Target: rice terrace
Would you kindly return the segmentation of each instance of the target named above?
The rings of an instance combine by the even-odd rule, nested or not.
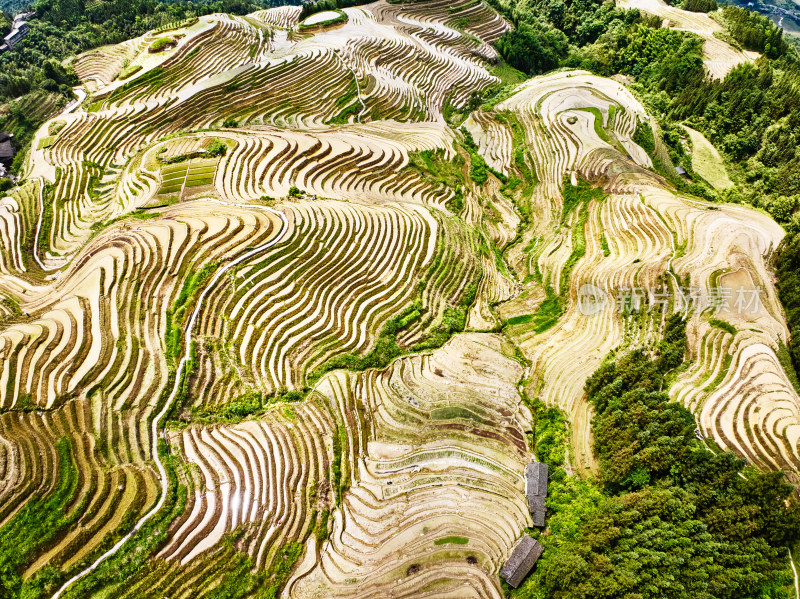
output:
[[[24,15],[8,22],[0,58],[0,176],[0,598],[273,598],[800,599],[800,88],[800,47],[764,16],[711,0],[397,0],[328,0],[285,6],[267,1],[7,0],[0,10]]]

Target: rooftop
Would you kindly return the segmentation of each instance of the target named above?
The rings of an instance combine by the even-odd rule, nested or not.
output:
[[[508,559],[501,569],[500,574],[512,587],[517,588],[529,573],[544,550],[543,546],[534,539],[525,535],[516,546]]]
[[[15,151],[12,144],[10,140],[0,142],[0,160],[6,161],[12,159],[15,155]]]
[[[532,461],[527,464],[525,477],[526,479],[526,495],[529,499],[533,496],[547,497],[548,471],[548,467],[546,463]]]
[[[546,507],[545,506],[545,497],[539,496],[528,497],[528,507],[531,514],[534,525],[535,526],[540,528],[545,526]]]

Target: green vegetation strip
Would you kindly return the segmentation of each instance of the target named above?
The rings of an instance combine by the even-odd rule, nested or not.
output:
[[[465,545],[469,543],[469,539],[457,536],[450,536],[435,540],[433,544],[438,546],[442,545],[446,545],[450,544],[455,545]]]

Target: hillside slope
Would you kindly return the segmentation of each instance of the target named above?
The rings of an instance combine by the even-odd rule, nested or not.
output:
[[[195,597],[273,596],[300,597],[503,597],[498,571],[530,520],[524,497],[524,466],[530,458],[531,399],[538,398],[569,416],[572,470],[595,472],[584,383],[610,353],[652,344],[670,310],[687,314],[689,359],[669,393],[696,415],[699,434],[767,469],[780,469],[800,483],[800,400],[777,356],[789,333],[766,261],[784,234],[765,214],[739,205],[713,205],[678,192],[652,169],[653,159],[633,138],[652,121],[633,93],[620,82],[569,69],[530,79],[483,107],[474,95],[500,86],[494,42],[511,26],[483,2],[433,0],[343,8],[345,19],[326,25],[298,23],[299,8],[281,7],[239,17],[217,14],[79,56],[74,65],[90,96],[39,128],[25,168],[26,182],[0,201],[0,532],[39,511],[62,514],[20,549],[18,586],[34,596]]]

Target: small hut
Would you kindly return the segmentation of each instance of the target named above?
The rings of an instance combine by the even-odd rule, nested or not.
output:
[[[12,138],[13,136],[5,132],[0,132],[0,164],[4,165],[6,168],[10,168],[15,155],[15,151],[12,142]]]
[[[540,527],[545,527],[545,500],[547,496],[548,472],[548,467],[546,463],[532,461],[527,464],[525,475],[526,483],[526,496],[529,510],[531,514],[535,526]]]
[[[532,569],[544,550],[543,546],[537,541],[525,534],[513,550],[509,558],[501,569],[500,574],[512,587],[517,588],[522,582]]]
[[[547,497],[548,471],[548,467],[546,463],[531,461],[526,468],[526,494],[529,498],[535,496]]]

